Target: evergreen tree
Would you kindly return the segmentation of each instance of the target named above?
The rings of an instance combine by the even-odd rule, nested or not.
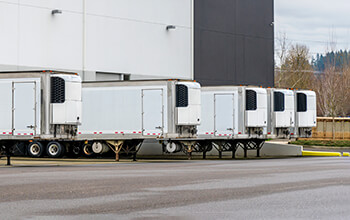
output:
[[[316,57],[313,57],[312,62],[313,69],[320,72],[324,72],[328,65],[329,66],[334,66],[339,70],[343,69],[346,66],[350,63],[350,60],[349,51],[345,50],[341,50],[337,51],[332,51],[325,54],[326,55],[321,54],[317,54]]]

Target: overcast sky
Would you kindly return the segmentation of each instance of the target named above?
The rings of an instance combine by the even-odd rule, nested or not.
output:
[[[336,49],[349,49],[350,45],[350,0],[275,0],[275,28],[276,48],[278,51],[278,40],[285,32],[289,43],[299,43],[307,45],[310,49],[310,53],[314,55],[317,53],[324,53],[331,47],[329,46],[333,39],[336,43]]]

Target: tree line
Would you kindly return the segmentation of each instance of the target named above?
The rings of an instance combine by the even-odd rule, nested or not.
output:
[[[339,117],[350,116],[350,52],[341,50],[328,52],[324,55],[318,54],[315,59],[310,56],[309,48],[305,45],[297,44],[287,45],[285,37],[280,41],[279,50],[277,53],[278,60],[276,60],[275,77],[275,87],[298,89],[311,89],[317,93],[317,102],[318,116],[335,117]]]
[[[323,72],[325,71],[327,66],[334,64],[335,68],[340,69],[350,64],[350,51],[344,50],[340,50],[339,51],[335,51],[327,52],[325,55],[317,53],[316,57],[313,57],[311,63],[312,65],[314,70],[319,72]]]

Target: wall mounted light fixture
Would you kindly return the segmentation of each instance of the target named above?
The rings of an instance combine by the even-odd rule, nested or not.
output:
[[[167,32],[168,31],[172,29],[176,29],[176,26],[172,25],[167,25],[166,28]]]
[[[51,11],[52,16],[53,15],[58,14],[62,14],[62,11],[58,9],[55,9]]]

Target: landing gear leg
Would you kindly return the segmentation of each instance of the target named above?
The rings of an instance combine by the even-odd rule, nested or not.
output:
[[[212,142],[210,141],[200,141],[197,143],[198,151],[198,152],[202,152],[203,154],[203,159],[206,159],[207,157],[207,152],[211,151],[212,149]]]
[[[10,148],[9,147],[5,147],[5,151],[7,159],[7,166],[11,166],[11,161]]]
[[[232,143],[231,141],[232,155],[232,159],[235,159],[235,155],[238,147],[238,142],[234,141]]]
[[[262,141],[258,142],[257,143],[257,157],[260,157],[260,151],[262,148],[265,142],[263,139]]]
[[[182,141],[180,142],[183,148],[183,150],[182,148],[183,152],[186,152],[188,156],[188,160],[192,160],[192,152],[197,149],[195,149],[197,142],[193,141]]]
[[[189,146],[187,152],[188,150],[188,160],[192,160],[192,152],[193,150],[191,145]]]
[[[119,153],[121,149],[120,147],[115,146],[115,161],[119,162]]]
[[[254,140],[245,141],[241,143],[241,147],[243,148],[244,152],[244,158],[247,158],[247,154],[248,150],[256,150],[257,152],[257,157],[260,157],[260,151],[263,146],[265,142],[265,140],[256,139],[252,139]]]
[[[108,145],[112,151],[113,150],[115,153],[115,159],[118,163],[119,159],[119,153],[121,150],[124,143],[124,141],[107,141]]]

